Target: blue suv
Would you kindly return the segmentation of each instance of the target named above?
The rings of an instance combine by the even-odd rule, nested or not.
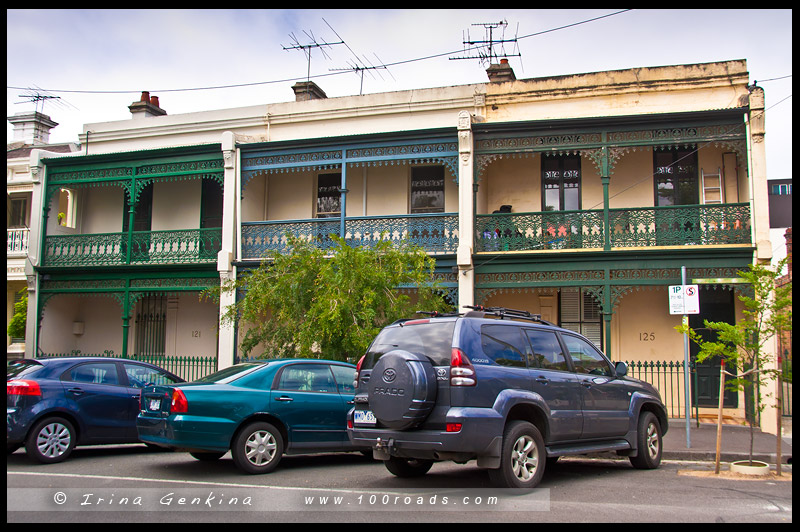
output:
[[[462,315],[434,315],[421,319],[400,320],[382,329],[357,367],[354,407],[348,414],[348,436],[355,445],[371,447],[375,458],[383,461],[390,472],[401,477],[425,475],[435,461],[451,460],[461,464],[474,459],[479,467],[487,469],[494,486],[513,488],[533,488],[541,481],[546,465],[554,463],[561,456],[612,450],[629,458],[634,468],[657,469],[662,457],[662,437],[668,428],[666,411],[657,390],[645,382],[626,377],[627,367],[624,362],[612,363],[584,336],[541,320],[540,316],[501,307],[468,307],[472,310]]]

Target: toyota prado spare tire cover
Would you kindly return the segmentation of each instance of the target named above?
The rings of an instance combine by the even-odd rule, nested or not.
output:
[[[425,420],[434,407],[437,391],[437,380],[435,371],[431,362],[427,357],[401,350],[394,350],[381,356],[372,371],[368,387],[370,409],[381,424],[388,428],[401,430],[417,426]]]

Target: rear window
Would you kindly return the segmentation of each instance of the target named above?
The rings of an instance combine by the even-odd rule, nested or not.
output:
[[[40,362],[32,359],[22,359],[18,360],[7,361],[7,379],[14,378],[19,378],[31,375],[44,367]]]
[[[265,366],[265,363],[242,363],[231,366],[196,380],[193,382],[216,383],[225,384],[233,381],[257,369]]]
[[[427,356],[435,366],[444,366],[450,364],[451,353],[455,320],[430,322],[426,319],[383,329],[373,342],[369,349],[362,365],[363,369],[371,369],[382,355],[393,350],[402,350],[421,355]]]

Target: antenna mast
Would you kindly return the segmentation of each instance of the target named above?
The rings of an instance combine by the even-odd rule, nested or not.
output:
[[[294,50],[301,49],[306,56],[308,64],[307,69],[307,81],[310,81],[310,68],[312,49],[319,48],[322,53],[326,58],[330,59],[324,48],[333,46],[334,45],[345,44],[342,42],[329,43],[323,40],[320,42],[310,33],[304,30],[303,33],[312,41],[308,44],[301,44],[297,38],[293,33],[289,35],[292,40],[292,46],[282,46],[284,50]]]
[[[520,52],[509,54],[505,52],[505,43],[514,43],[514,50],[518,50],[516,34],[513,39],[505,39],[505,30],[508,25],[507,21],[504,20],[496,23],[480,23],[472,24],[472,26],[483,26],[485,35],[484,40],[471,40],[469,34],[469,30],[467,30],[466,38],[462,38],[465,53],[470,50],[477,49],[477,56],[453,57],[449,58],[450,60],[471,59],[479,59],[484,66],[492,64],[494,59],[495,64],[499,62],[500,55],[504,58],[511,57],[521,57]],[[502,27],[502,38],[494,38],[494,30]],[[500,46],[501,52],[498,54],[495,50],[495,46]]]

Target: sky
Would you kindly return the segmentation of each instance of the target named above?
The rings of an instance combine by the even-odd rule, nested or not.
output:
[[[518,79],[534,78],[642,67],[746,59],[751,80],[765,89],[767,166],[768,178],[792,178],[792,10],[636,10],[606,9],[526,10],[504,9],[464,10],[27,10],[7,9],[7,116],[39,109],[60,124],[51,131],[50,142],[77,142],[84,124],[130,119],[128,107],[145,91],[159,97],[160,107],[173,114],[293,101],[292,84],[309,76],[331,97],[487,82],[486,64],[476,57],[482,50],[465,50],[465,41],[488,41],[487,25],[492,27],[492,41],[510,41],[493,46],[494,54],[507,57]],[[12,142],[13,128],[7,121],[7,142]],[[32,94],[56,98],[32,102]],[[314,43],[327,46],[300,49]],[[371,67],[357,72],[355,66]]]

